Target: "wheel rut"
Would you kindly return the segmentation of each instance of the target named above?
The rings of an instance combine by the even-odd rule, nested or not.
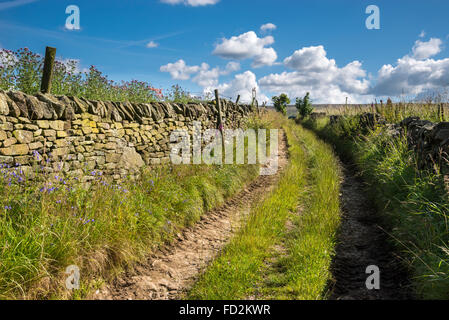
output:
[[[388,240],[389,236],[381,227],[381,219],[372,202],[367,196],[363,182],[352,164],[342,164],[343,178],[341,188],[342,220],[337,238],[336,254],[332,263],[331,269],[334,279],[330,285],[331,293],[329,298],[333,300],[353,300],[393,300],[412,299],[408,278],[407,274],[398,257],[394,255],[392,246]],[[369,290],[366,285],[367,278],[373,273],[366,273],[367,266],[377,266],[380,271],[380,289]]]
[[[160,300],[181,299],[191,287],[206,268],[219,254],[239,228],[244,217],[249,214],[251,207],[270,192],[277,183],[281,173],[288,161],[287,143],[285,135],[282,131],[279,137],[279,171],[273,176],[260,176],[243,190],[220,207],[209,212],[196,224],[180,233],[174,241],[150,255],[144,262],[139,263],[96,292],[90,299],[113,300]]]

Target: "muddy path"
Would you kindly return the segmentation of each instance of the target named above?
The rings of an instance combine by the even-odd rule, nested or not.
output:
[[[178,299],[182,298],[210,263],[221,251],[239,228],[243,217],[249,213],[252,206],[269,193],[279,180],[280,175],[288,160],[287,143],[284,133],[279,134],[279,169],[276,175],[268,176],[260,176],[243,190],[220,207],[206,214],[198,223],[180,233],[175,241],[149,256],[146,261],[138,264],[132,269],[121,275],[111,283],[96,292],[90,299],[117,300],[159,300]]]
[[[372,202],[366,195],[366,189],[363,181],[358,174],[354,165],[347,163],[342,163],[343,179],[341,186],[342,221],[338,234],[336,252],[331,268],[334,278],[333,283],[329,284],[331,292],[329,299],[385,300],[412,299],[407,275],[398,258],[393,253],[393,249],[388,240],[388,234],[381,228],[382,222]],[[380,268],[380,290],[368,290],[365,283],[370,274],[366,274],[366,268],[372,264]]]

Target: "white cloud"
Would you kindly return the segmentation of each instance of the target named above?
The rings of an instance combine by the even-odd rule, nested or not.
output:
[[[238,36],[234,36],[229,39],[224,38],[221,43],[216,46],[213,52],[216,55],[226,59],[234,59],[238,60],[249,59],[254,59],[252,67],[256,68],[263,66],[269,66],[275,64],[277,57],[276,51],[272,47],[267,48],[265,47],[274,43],[274,39],[271,35],[260,39],[253,30]]]
[[[441,48],[442,42],[440,39],[436,38],[431,38],[430,40],[426,42],[418,40],[416,41],[414,46],[412,49],[412,53],[413,53],[412,57],[416,59],[426,59],[431,57],[441,52]]]
[[[420,38],[424,38],[426,34],[426,33],[424,30],[422,31],[421,32],[419,35]]]
[[[166,65],[160,67],[160,71],[163,72],[169,72],[172,78],[178,80],[188,80],[192,74],[196,73],[200,70],[200,66],[187,66],[184,60],[181,59],[174,63],[169,63]]]
[[[284,66],[289,69],[281,73],[268,74],[257,81],[255,74],[250,70],[236,75],[230,81],[220,84],[220,77],[233,73],[240,69],[240,63],[232,61],[225,66],[212,68],[206,63],[194,66],[189,66],[182,60],[161,67],[161,71],[170,73],[173,79],[190,79],[203,88],[204,93],[208,92],[212,93],[214,89],[218,88],[223,96],[233,98],[241,94],[242,101],[250,102],[252,89],[255,88],[259,91],[258,99],[261,103],[268,100],[267,96],[259,92],[275,94],[286,93],[292,98],[304,96],[309,91],[314,103],[344,103],[347,97],[350,103],[371,103],[375,97],[396,97],[402,94],[415,95],[449,88],[449,58],[441,59],[431,58],[442,51],[442,40],[433,38],[428,41],[416,41],[410,53],[401,58],[394,64],[386,64],[379,69],[376,81],[372,80],[363,68],[362,63],[356,60],[340,67],[335,60],[328,57],[324,46],[315,46],[305,47],[294,52],[283,61]],[[276,53],[273,48],[267,47],[275,41],[272,37],[259,38],[254,32],[249,32],[242,35],[223,40],[216,48],[214,53],[228,59],[232,58],[238,60],[248,58],[253,58],[253,66],[266,65],[277,58]]]
[[[252,98],[252,89],[256,87],[257,93],[257,98],[260,104],[269,101],[268,97],[261,93],[256,79],[256,75],[251,71],[247,71],[240,74],[235,75],[234,79],[227,83],[220,84],[217,88],[222,96],[234,99],[239,95],[241,96],[240,101],[246,103],[251,102]],[[205,88],[204,91],[206,93],[211,93],[214,88]]]
[[[292,56],[288,57],[284,60],[284,64],[288,67],[295,70],[306,72],[318,72],[325,71],[332,68],[335,68],[336,64],[334,59],[329,60],[326,56],[326,52],[323,46],[312,46],[303,48],[294,52]]]
[[[149,48],[156,48],[160,45],[159,44],[153,41],[149,41],[151,42],[147,43],[146,47]]]
[[[194,75],[192,81],[204,88],[209,88],[218,86],[219,77],[224,75],[228,75],[240,69],[240,63],[232,61],[228,63],[224,69],[217,67],[211,69],[207,63],[203,63],[199,66],[187,66],[184,60],[180,60],[174,63],[170,63],[160,68],[160,72],[170,72],[172,79],[183,80],[187,80]]]
[[[382,96],[398,96],[402,94],[411,95],[418,95],[423,92],[443,89],[449,87],[449,58],[438,59],[429,58],[441,52],[442,40],[432,37],[429,41],[425,42],[417,40],[412,50],[412,55],[407,55],[397,60],[396,65],[387,64],[381,67],[378,73],[376,85],[371,89],[371,93]]]
[[[397,96],[403,94],[418,94],[424,90],[445,88],[449,86],[449,58],[437,60],[432,59],[420,60],[407,56],[397,60],[396,66],[389,65],[384,65],[379,71],[376,85],[371,91],[377,95],[390,96]]]
[[[306,92],[310,92],[313,98],[315,103],[344,103],[347,96],[352,102],[365,101],[371,101],[372,96],[366,95],[369,89],[369,82],[366,78],[366,73],[359,61],[354,61],[341,68],[338,67],[334,59],[328,59],[326,52],[323,46],[313,46],[303,48],[294,52],[291,56],[284,59],[284,65],[294,70],[291,72],[284,72],[280,74],[269,74],[258,81],[263,90],[278,94],[284,92],[293,98],[305,96]]]
[[[193,6],[193,7],[209,5],[213,5],[219,2],[221,0],[161,0],[162,3],[170,4],[172,5],[183,4],[187,6]]]
[[[278,27],[272,23],[268,23],[263,25],[260,28],[261,31],[263,32],[275,30]]]

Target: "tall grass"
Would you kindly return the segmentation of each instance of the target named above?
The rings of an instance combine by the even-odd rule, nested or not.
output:
[[[408,117],[415,117],[417,116],[424,120],[427,120],[435,122],[445,121],[448,119],[449,111],[448,107],[446,103],[442,103],[437,100],[434,101],[431,100],[423,102],[406,102],[366,105],[352,105],[333,107],[328,107],[317,109],[320,112],[324,112],[328,115],[340,115],[349,118],[365,113],[377,113],[381,115],[386,119],[388,123],[398,123]]]
[[[275,114],[277,124],[282,126],[286,131],[289,143],[290,161],[277,186],[262,202],[253,207],[245,224],[221,255],[215,260],[187,296],[192,299],[244,299],[249,297],[279,299],[319,299],[324,297],[326,284],[330,276],[329,267],[334,250],[336,229],[339,222],[339,207],[338,203],[339,187],[338,167],[332,152],[324,143],[318,141],[312,134],[289,122]],[[286,253],[279,256],[277,249],[281,246]],[[300,206],[305,208],[300,211]],[[273,263],[267,263],[271,259]]]
[[[303,124],[312,129],[325,139],[335,145],[337,151],[345,158],[352,160],[357,164],[370,188],[372,197],[377,205],[385,220],[391,240],[410,272],[417,297],[425,299],[449,299],[449,257],[447,246],[449,239],[448,217],[449,217],[448,195],[445,189],[442,176],[431,172],[418,171],[414,152],[408,148],[405,136],[393,139],[384,132],[382,128],[367,132],[361,132],[354,117],[346,116],[338,124],[330,125],[328,119],[322,119],[315,121],[309,120]],[[424,118],[429,116],[429,112],[425,110],[420,113],[414,113]]]
[[[78,178],[69,178],[58,172],[47,173],[36,160],[35,172],[29,172],[24,172],[20,166],[12,167],[1,165],[0,172],[0,299],[14,299],[83,298],[105,281],[110,279],[124,267],[143,258],[160,245],[167,242],[182,229],[197,222],[204,213],[221,204],[258,175],[259,165],[225,165],[221,166],[191,165],[156,167],[144,170],[139,179],[113,184],[98,171],[85,172],[91,176],[91,183],[87,186],[79,183]],[[65,267],[76,264],[81,270],[81,289],[70,293],[65,287]],[[266,123],[255,118],[247,120],[249,126],[266,127]],[[28,179],[32,173],[34,178]]]

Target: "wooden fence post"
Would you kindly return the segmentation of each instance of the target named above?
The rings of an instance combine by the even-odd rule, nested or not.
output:
[[[217,126],[221,134],[222,138],[222,155],[224,158],[225,154],[225,143],[223,131],[223,126],[222,113],[221,106],[218,89],[215,89],[215,95],[218,112]]]
[[[223,130],[222,115],[221,104],[220,102],[218,89],[216,89],[215,92],[216,103],[218,111],[217,128],[221,131]]]
[[[441,121],[444,122],[446,121],[445,110],[444,111],[445,104],[443,103],[441,103]]]
[[[48,47],[46,47],[46,50],[44,62],[43,72],[41,84],[41,92],[45,94],[50,93],[51,89],[51,83],[53,74],[53,70],[56,53],[56,48]]]
[[[240,95],[239,94],[236,100],[235,104],[238,105],[240,99]]]

